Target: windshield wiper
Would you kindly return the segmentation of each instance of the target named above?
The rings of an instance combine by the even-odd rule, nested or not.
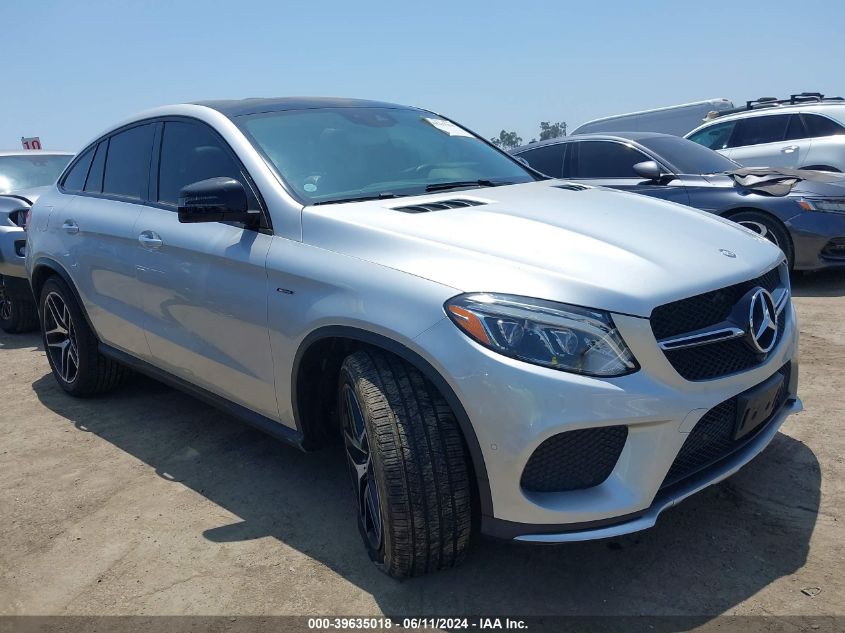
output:
[[[497,182],[486,179],[478,179],[480,180],[466,181],[458,181],[452,182],[434,183],[426,186],[425,191],[428,192],[442,191],[456,188],[480,186],[483,187],[492,187],[504,185],[514,184],[510,182]]]
[[[406,194],[395,194],[391,192],[384,192],[377,194],[352,197],[326,200],[322,201],[314,202],[312,206],[320,205],[354,202],[388,199],[403,197]]]

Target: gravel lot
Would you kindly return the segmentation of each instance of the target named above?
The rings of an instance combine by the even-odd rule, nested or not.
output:
[[[0,336],[0,434],[0,614],[392,614],[396,615],[455,614],[653,614],[711,616],[719,614],[790,615],[845,615],[845,473],[842,399],[845,387],[845,274],[825,273],[796,279],[794,288],[801,321],[801,394],[807,411],[789,420],[768,449],[737,475],[663,514],[655,529],[620,539],[551,547],[520,545],[483,540],[460,569],[402,583],[389,579],[370,565],[356,530],[342,457],[336,450],[304,455],[181,393],[140,377],[112,396],[78,401],[63,394],[52,379],[37,335]]]

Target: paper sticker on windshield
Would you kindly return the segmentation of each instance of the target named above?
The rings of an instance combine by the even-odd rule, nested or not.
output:
[[[451,136],[456,136],[473,137],[470,133],[456,125],[450,121],[436,118],[422,117],[422,120],[439,130]]]

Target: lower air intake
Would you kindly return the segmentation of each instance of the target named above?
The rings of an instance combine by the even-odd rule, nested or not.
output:
[[[524,490],[534,492],[558,492],[584,489],[599,485],[608,478],[616,464],[624,446],[628,432],[627,426],[611,426],[570,431],[558,434],[546,440],[534,451],[523,472],[521,479],[521,485]]]

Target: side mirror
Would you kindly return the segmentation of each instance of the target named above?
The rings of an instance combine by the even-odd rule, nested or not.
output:
[[[654,160],[649,160],[638,163],[633,166],[635,173],[641,177],[648,180],[660,181],[665,174]]]
[[[178,220],[183,223],[216,222],[240,222],[249,223],[258,216],[257,212],[249,212],[246,192],[242,183],[234,179],[226,177],[217,177],[190,184],[181,189],[178,202]]]

